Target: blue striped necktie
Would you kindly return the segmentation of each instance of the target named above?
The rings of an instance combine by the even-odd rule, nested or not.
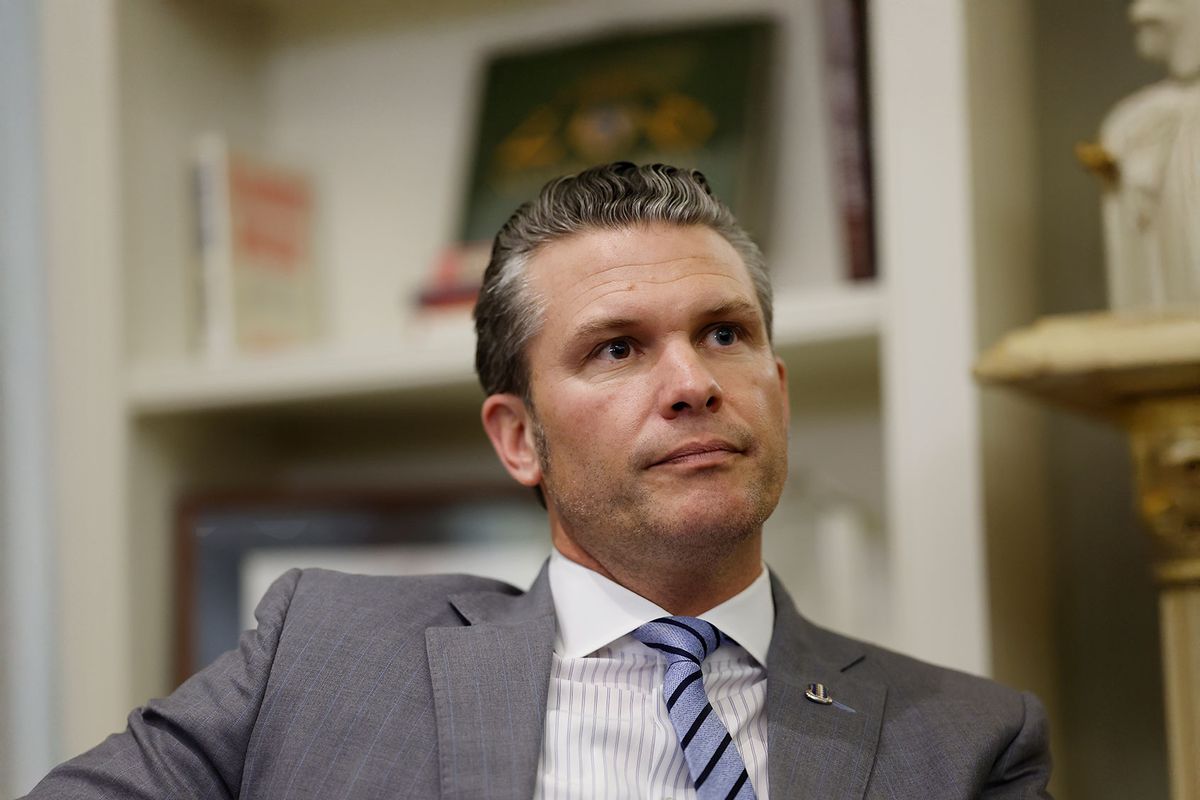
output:
[[[667,660],[663,691],[669,717],[677,733],[698,797],[702,800],[751,800],[756,797],[742,758],[723,723],[713,711],[704,689],[701,667],[704,658],[719,647],[724,637],[713,624],[692,617],[673,616],[653,620],[632,631],[632,636],[648,646],[661,652]]]

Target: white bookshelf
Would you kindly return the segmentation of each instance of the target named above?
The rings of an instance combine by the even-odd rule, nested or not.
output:
[[[608,28],[730,14],[724,0],[505,3],[471,0],[449,4],[431,19],[365,0],[334,4],[153,2],[47,0],[43,5],[49,124],[64,132],[47,144],[49,242],[64,243],[51,253],[54,322],[60,605],[61,756],[76,752],[120,725],[127,708],[169,688],[171,517],[175,497],[190,488],[247,480],[314,484],[351,475],[380,482],[469,454],[471,465],[492,464],[478,425],[471,325],[465,316],[418,317],[407,300],[455,226],[482,55],[492,49]],[[818,479],[875,521],[880,535],[842,553],[836,575],[875,575],[872,635],[893,647],[946,664],[986,674],[992,651],[983,498],[987,455],[969,365],[983,317],[992,325],[1020,313],[1025,278],[1005,271],[1003,254],[1029,222],[1018,215],[999,225],[977,215],[994,189],[975,180],[980,154],[1005,163],[1011,138],[979,139],[970,89],[981,81],[963,55],[966,37],[987,29],[993,51],[1024,59],[1023,0],[993,12],[1016,23],[982,22],[959,0],[874,4],[872,30],[879,261],[886,283],[844,282],[835,206],[826,200],[833,180],[823,104],[817,0],[755,0],[737,4],[737,14],[771,14],[781,25],[771,259],[776,273],[776,344],[789,366],[794,415],[791,448],[795,475]],[[321,348],[208,364],[189,355],[189,245],[185,160],[194,135],[213,128],[311,169],[319,191],[329,337]],[[812,616],[849,603],[843,586],[827,592],[800,586]],[[976,297],[980,266],[1008,293]],[[788,509],[780,509],[776,547],[790,548]],[[998,102],[1001,109],[1026,102],[1018,86]],[[1022,190],[1015,169],[1007,185]]]

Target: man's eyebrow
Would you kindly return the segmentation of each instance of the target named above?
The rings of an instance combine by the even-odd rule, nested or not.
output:
[[[637,321],[631,318],[621,317],[600,317],[583,323],[571,331],[569,338],[573,340],[588,339],[620,329],[627,329],[637,325]]]
[[[605,316],[586,321],[570,332],[569,339],[574,340],[587,340],[618,330],[625,330],[639,326],[639,320],[627,317],[609,317]],[[734,299],[714,306],[700,313],[700,317],[707,320],[712,320],[730,317],[761,317],[760,309],[756,304],[743,299]]]
[[[721,304],[712,308],[702,315],[707,318],[735,317],[746,316],[761,317],[761,312],[757,304],[741,299],[736,299]]]

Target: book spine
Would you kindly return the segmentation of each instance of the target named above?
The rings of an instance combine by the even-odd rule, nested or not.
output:
[[[195,143],[193,162],[197,263],[198,278],[196,282],[198,299],[197,338],[198,350],[203,357],[215,360],[225,359],[233,354],[235,337],[233,327],[233,251],[230,200],[228,146],[220,134],[204,134]]]
[[[826,32],[826,70],[835,158],[835,174],[837,178],[849,279],[858,281],[876,277],[872,184],[868,71],[869,66],[866,46],[867,6],[865,0],[824,0],[824,24]]]

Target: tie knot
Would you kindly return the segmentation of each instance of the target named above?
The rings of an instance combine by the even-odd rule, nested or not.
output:
[[[720,631],[712,624],[694,617],[680,616],[672,616],[657,619],[644,624],[632,631],[632,636],[648,646],[662,652],[671,664],[686,658],[698,665],[721,644],[722,638]]]

